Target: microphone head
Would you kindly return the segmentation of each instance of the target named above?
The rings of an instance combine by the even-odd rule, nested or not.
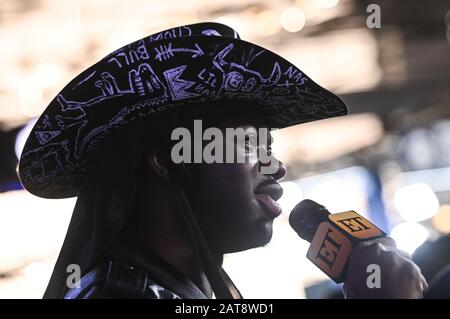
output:
[[[310,242],[311,242],[318,227],[321,222],[325,221],[330,213],[325,207],[311,200],[307,199],[297,204],[291,212],[289,218],[289,222],[291,226],[297,233],[301,238]]]

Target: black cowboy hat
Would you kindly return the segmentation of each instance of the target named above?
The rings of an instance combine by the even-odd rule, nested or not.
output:
[[[276,54],[257,45],[241,40],[236,32],[227,26],[215,23],[200,23],[170,29],[144,38],[116,50],[77,76],[55,97],[37,121],[29,136],[22,153],[18,169],[22,184],[30,192],[40,197],[57,198],[77,196],[87,165],[96,149],[116,130],[141,118],[148,117],[157,112],[173,112],[181,107],[185,108],[191,105],[206,104],[223,100],[245,102],[261,108],[271,128],[281,128],[301,123],[348,114],[346,106],[337,96],[318,85],[295,66]]]

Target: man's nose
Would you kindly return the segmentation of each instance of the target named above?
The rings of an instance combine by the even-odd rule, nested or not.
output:
[[[283,178],[286,175],[287,171],[286,165],[282,162],[276,159],[275,160],[279,163],[278,168],[278,169],[274,175],[275,180],[279,180]]]

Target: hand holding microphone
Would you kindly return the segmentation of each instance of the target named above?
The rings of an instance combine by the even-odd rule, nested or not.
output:
[[[291,212],[289,221],[294,230],[304,239],[311,243],[307,256],[311,261],[337,283],[344,282],[344,293],[347,298],[418,298],[422,297],[423,292],[428,286],[418,267],[411,261],[408,254],[397,249],[394,242],[391,238],[387,238],[385,233],[376,226],[362,216],[353,211],[334,214],[330,214],[326,208],[310,200],[303,200]],[[371,267],[375,267],[380,276],[380,284],[375,287],[367,283]]]

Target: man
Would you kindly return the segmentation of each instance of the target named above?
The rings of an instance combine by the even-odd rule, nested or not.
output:
[[[339,98],[319,86],[289,62],[269,51],[240,39],[235,31],[223,25],[214,23],[201,23],[167,30],[130,44],[112,53],[71,81],[51,103],[37,122],[25,146],[19,165],[19,173],[24,187],[35,195],[51,198],[78,196],[71,223],[44,298],[241,298],[241,294],[222,268],[222,255],[265,245],[271,240],[273,219],[281,213],[277,200],[281,197],[282,191],[277,181],[286,174],[285,166],[271,155],[270,128],[281,128],[305,122],[347,114],[346,106]],[[345,292],[348,297],[418,298],[427,286],[418,268],[387,239],[361,245],[353,254],[349,265],[352,275],[345,284]],[[216,161],[207,160],[204,152],[210,141],[194,139],[190,146],[177,153],[176,130],[181,128],[195,136],[196,119],[202,120],[203,128],[216,128],[215,133],[224,137],[211,154]],[[385,273],[386,287],[374,293],[366,287],[365,270],[368,262],[378,262]],[[223,161],[229,154],[217,154],[219,147],[232,149],[232,159],[241,158],[245,161]],[[230,128],[247,132],[244,139],[226,137]],[[71,282],[70,269],[78,270],[83,276],[80,282]],[[186,159],[186,153],[194,153],[194,163]],[[196,154],[200,154],[200,161],[195,161]]]

